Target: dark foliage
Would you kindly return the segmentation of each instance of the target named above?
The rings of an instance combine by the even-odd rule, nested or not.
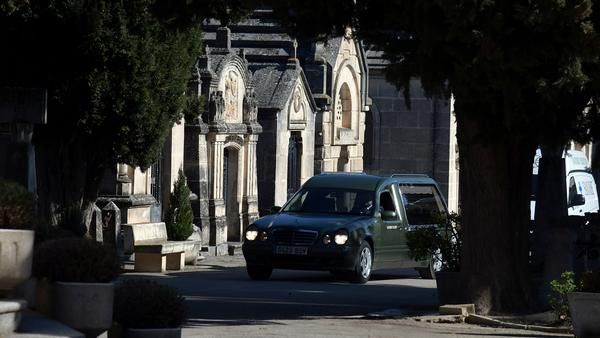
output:
[[[0,228],[19,229],[30,229],[34,227],[33,223],[35,219],[34,196],[30,193],[21,185],[15,182],[0,180]]]
[[[115,292],[114,309],[114,318],[117,323],[126,328],[150,329],[151,328],[173,328],[181,326],[185,322],[186,316],[186,312],[185,299],[177,293],[176,289],[153,281],[141,279],[136,279],[132,280],[126,280],[116,288]]]
[[[38,278],[46,278],[51,281],[68,282],[95,283],[104,283],[113,281],[121,272],[120,263],[118,258],[115,252],[99,243],[89,240],[81,238],[61,238],[43,242],[35,249],[33,264],[33,275]]]
[[[581,278],[581,291],[583,292],[587,292],[600,293],[600,271],[591,271],[583,274]]]
[[[462,242],[460,218],[458,214],[452,213],[447,217],[439,217],[440,221],[439,226],[419,227],[406,233],[409,256],[416,260],[425,261],[432,259],[438,261],[441,265],[443,271],[460,271],[460,259]]]

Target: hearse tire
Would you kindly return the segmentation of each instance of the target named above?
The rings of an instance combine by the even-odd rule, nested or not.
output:
[[[364,240],[359,248],[354,270],[351,274],[350,278],[350,282],[354,283],[363,284],[367,282],[370,278],[372,270],[373,257],[373,253],[372,249],[368,243]]]
[[[272,273],[272,267],[266,266],[251,265],[247,265],[247,272],[250,278],[254,280],[268,280],[270,277]]]

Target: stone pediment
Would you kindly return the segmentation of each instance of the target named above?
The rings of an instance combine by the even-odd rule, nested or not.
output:
[[[308,96],[306,91],[302,84],[301,79],[298,79],[295,86],[289,99],[287,108],[288,112],[288,128],[291,130],[302,130],[306,127],[307,121],[307,114],[312,113],[308,100]]]

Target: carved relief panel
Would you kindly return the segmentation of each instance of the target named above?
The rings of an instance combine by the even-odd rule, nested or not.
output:
[[[221,82],[219,88],[223,92],[224,108],[223,114],[225,123],[242,123],[242,108],[245,90],[245,86],[242,78],[236,69],[231,68],[224,71],[222,74]]]
[[[297,85],[294,90],[291,99],[288,109],[289,129],[292,130],[304,129],[306,125],[306,118],[307,110],[305,102],[306,98],[300,85]]]

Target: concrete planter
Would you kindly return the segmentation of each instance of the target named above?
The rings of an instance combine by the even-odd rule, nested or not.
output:
[[[0,229],[0,291],[6,291],[11,290],[29,278],[31,274],[31,267],[33,256],[34,230],[26,230]]]
[[[113,311],[114,287],[113,283],[74,283],[56,282],[52,287],[53,291],[52,302],[52,313],[53,317],[69,326],[86,334],[87,337],[94,337],[107,330],[112,326],[113,320]]]
[[[126,330],[125,338],[181,338],[181,327],[175,328],[168,328],[146,329],[136,329],[130,328]]]
[[[461,286],[461,279],[460,272],[454,272],[440,271],[435,274],[436,279],[438,298],[439,305],[454,304],[464,304],[463,286]]]
[[[575,337],[600,337],[600,293],[578,292],[568,293],[568,298],[570,311],[574,328]]]

